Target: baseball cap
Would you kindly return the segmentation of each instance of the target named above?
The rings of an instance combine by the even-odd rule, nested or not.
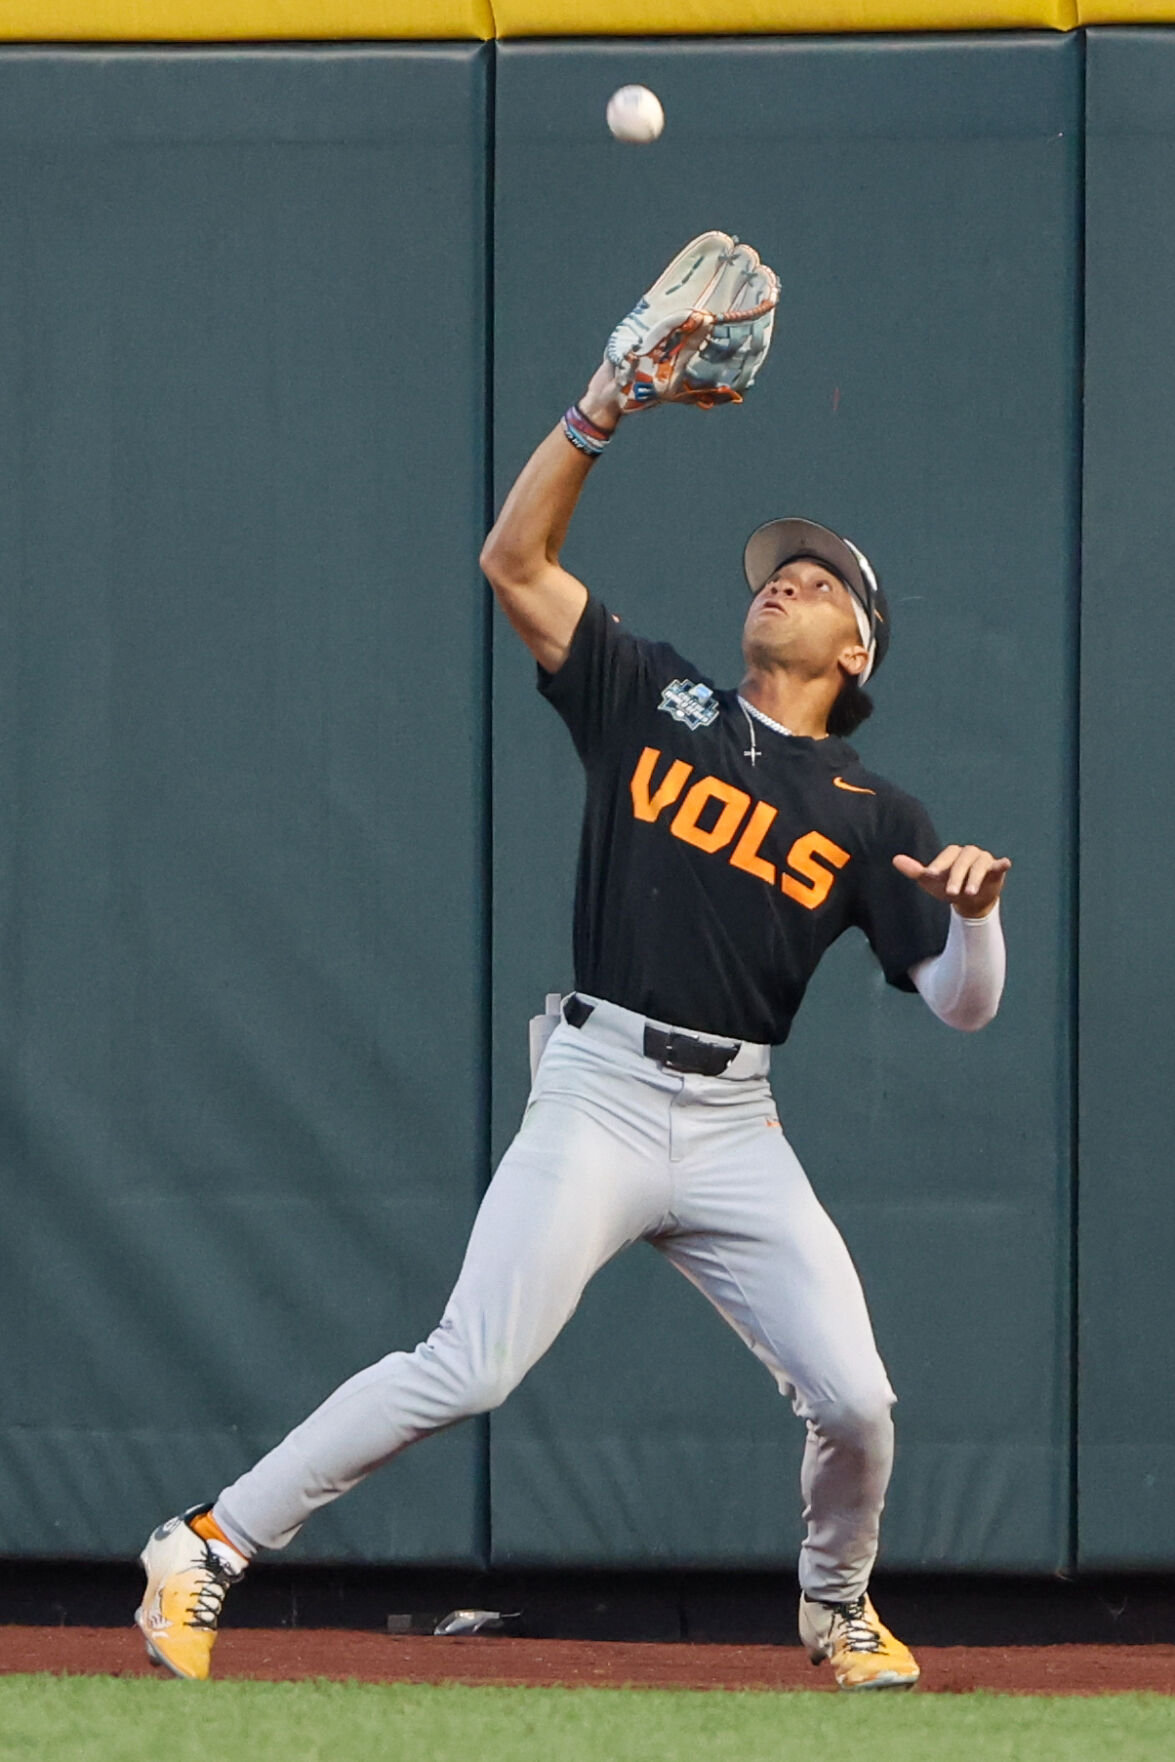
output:
[[[890,639],[889,611],[886,597],[867,558],[852,542],[815,521],[794,517],[770,520],[757,528],[749,537],[744,548],[744,572],[752,594],[757,594],[782,564],[805,556],[823,563],[843,580],[853,599],[862,641],[869,653],[869,663],[857,681],[862,685],[870,678],[885,657]]]

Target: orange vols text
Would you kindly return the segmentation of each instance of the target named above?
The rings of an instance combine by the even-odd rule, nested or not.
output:
[[[780,870],[759,853],[776,818],[777,809],[719,778],[707,776],[685,789],[695,767],[680,759],[674,760],[654,787],[654,773],[662,755],[658,749],[645,747],[629,782],[634,815],[638,821],[654,822],[676,804],[668,829],[673,836],[709,854],[727,851],[729,864],[775,886],[804,907],[815,910],[826,900],[838,873],[849,861],[851,854],[815,829],[795,839]]]

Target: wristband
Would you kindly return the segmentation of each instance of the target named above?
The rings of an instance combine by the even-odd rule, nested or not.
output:
[[[570,442],[581,451],[593,457],[598,457],[610,441],[611,435],[594,424],[582,411],[577,404],[572,404],[562,418],[563,431]]]

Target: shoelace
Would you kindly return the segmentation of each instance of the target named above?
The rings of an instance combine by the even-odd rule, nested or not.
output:
[[[883,1650],[883,1643],[879,1632],[865,1613],[864,1598],[850,1602],[830,1605],[837,1620],[842,1624],[845,1636],[845,1650],[861,1653],[875,1653]]]
[[[211,1549],[205,1551],[205,1567],[197,1590],[189,1607],[187,1626],[216,1630],[227,1590],[237,1576],[218,1559]]]

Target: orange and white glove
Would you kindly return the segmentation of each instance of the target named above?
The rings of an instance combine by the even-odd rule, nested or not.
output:
[[[720,403],[738,402],[753,382],[770,346],[780,280],[751,247],[720,231],[702,234],[687,245],[609,337],[604,356],[615,368],[622,412],[630,413],[668,402],[687,402],[706,409]]]

